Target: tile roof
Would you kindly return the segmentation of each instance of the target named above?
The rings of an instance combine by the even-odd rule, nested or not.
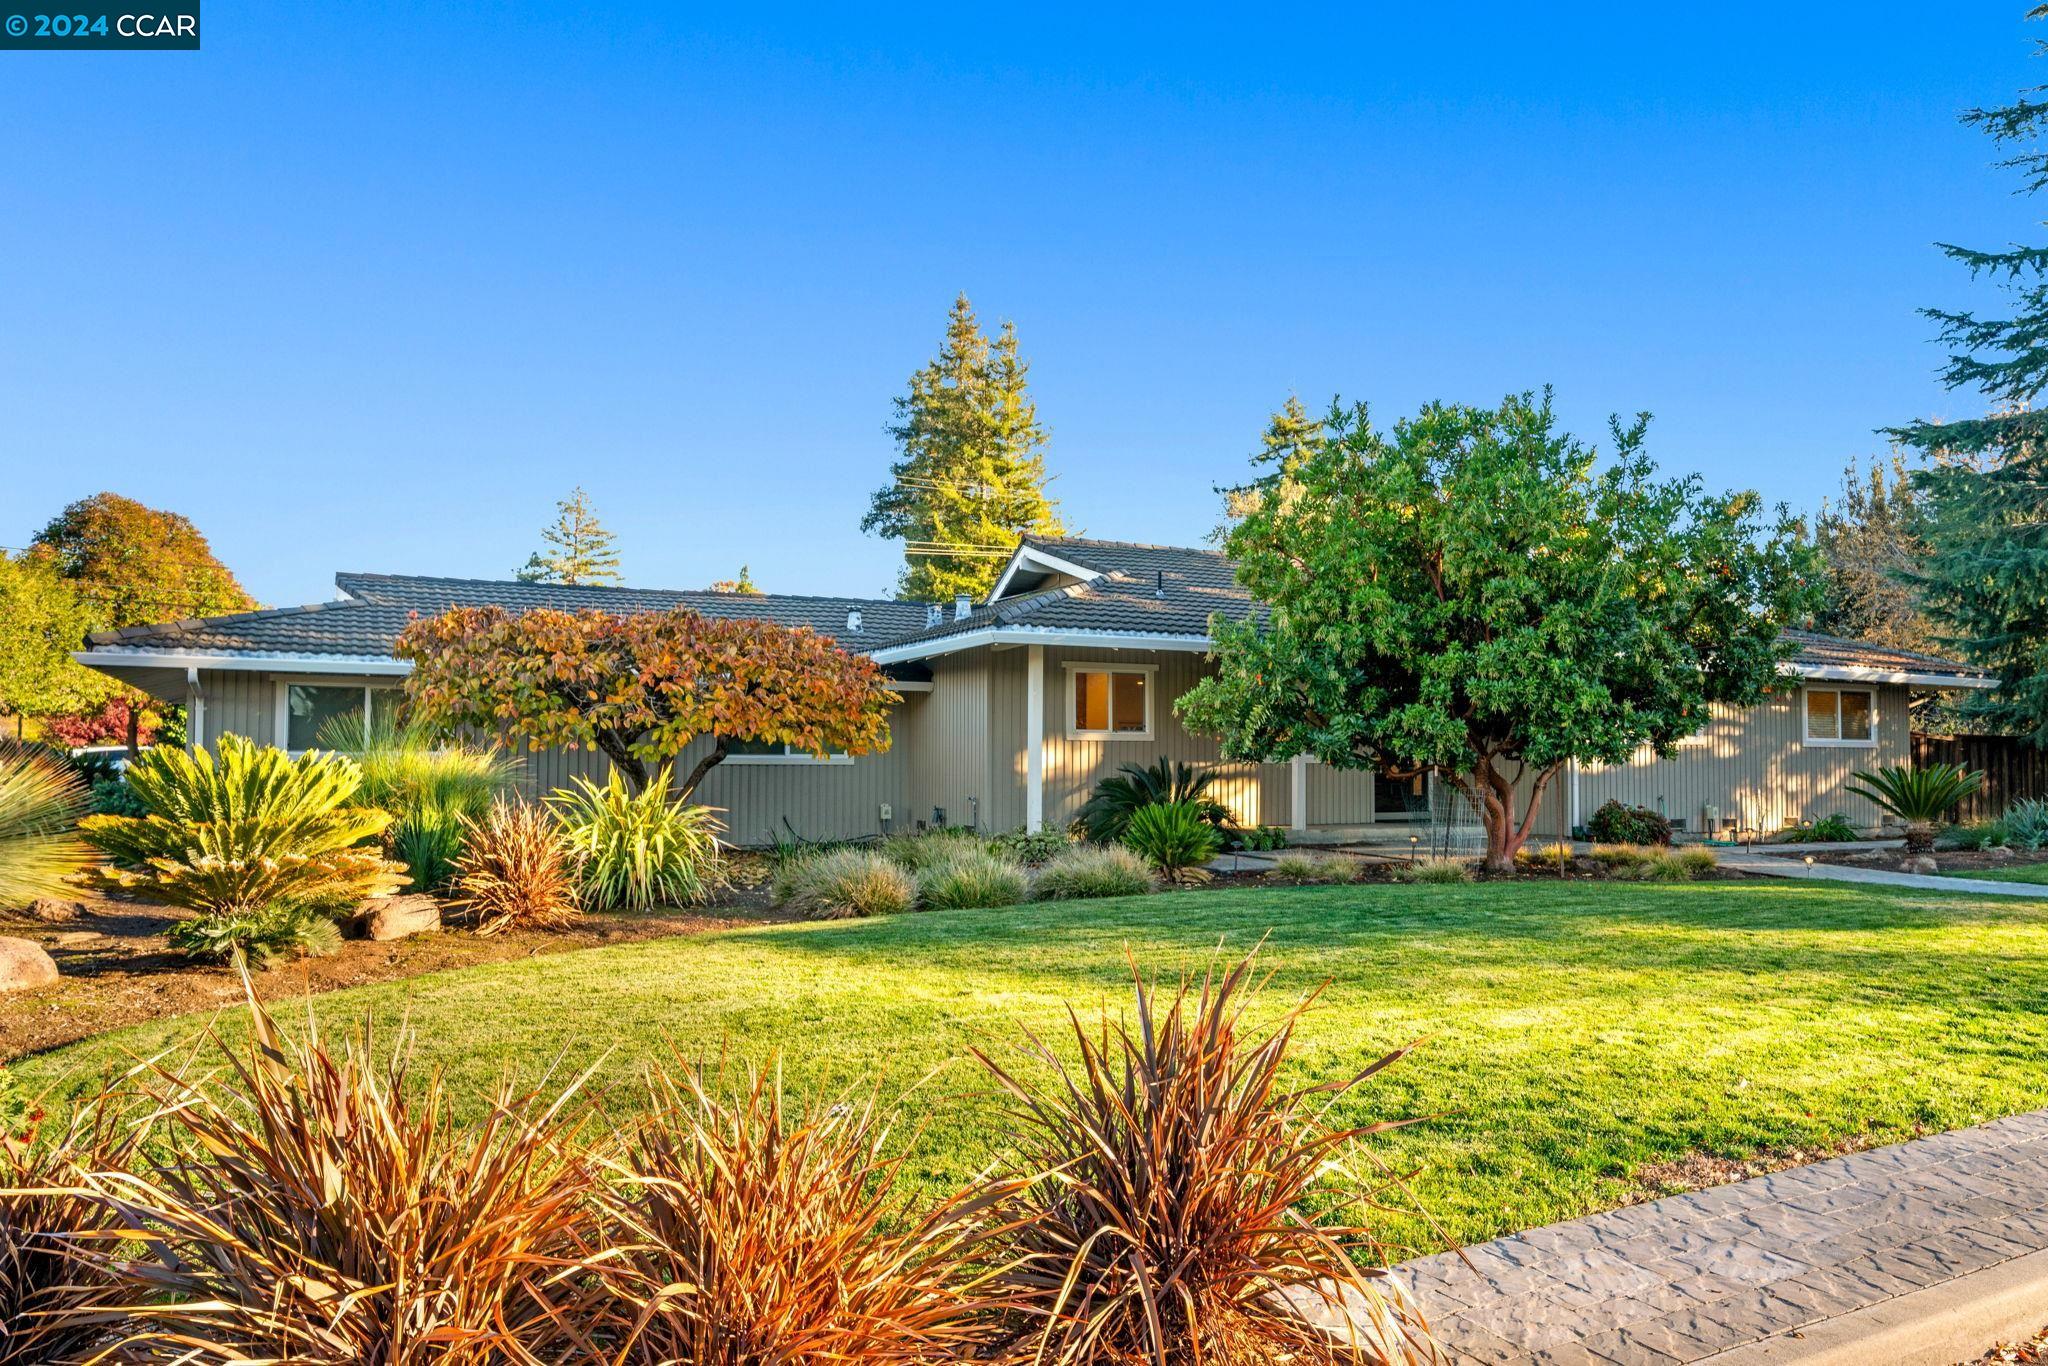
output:
[[[1098,575],[1088,581],[1031,592],[976,607],[964,620],[947,611],[943,621],[928,628],[926,604],[885,599],[780,595],[744,596],[705,592],[532,584],[470,579],[353,573],[335,576],[346,600],[97,633],[88,638],[94,652],[161,651],[386,658],[409,619],[463,605],[499,605],[516,611],[540,607],[638,612],[684,606],[713,617],[764,620],[787,626],[808,626],[863,651],[937,643],[985,628],[1206,637],[1212,613],[1239,621],[1259,609],[1235,578],[1233,562],[1215,550],[1080,538],[1025,538],[1024,543]],[[1989,678],[1986,672],[1942,657],[1794,630],[1797,667]],[[859,610],[864,627],[858,636],[847,633],[847,613]]]

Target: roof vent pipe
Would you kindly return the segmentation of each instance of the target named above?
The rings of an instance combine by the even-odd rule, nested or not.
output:
[[[971,615],[973,603],[970,595],[964,593],[956,595],[955,601],[955,620],[965,620]]]
[[[926,604],[926,611],[925,624],[928,628],[940,625],[943,619],[944,612],[941,604],[935,602]]]
[[[849,633],[859,633],[862,629],[862,612],[858,609],[850,609],[847,614],[846,628]]]
[[[1166,598],[1166,593],[1164,584],[1163,571],[1158,571],[1156,578],[1155,597],[1161,599]]]

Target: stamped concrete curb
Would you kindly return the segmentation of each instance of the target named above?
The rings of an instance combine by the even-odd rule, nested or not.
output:
[[[1996,1343],[2029,1338],[2048,1322],[2048,1251],[2044,1249],[1948,1282],[1930,1286],[1827,1320],[1701,1359],[1695,1366],[1863,1366],[1879,1361],[1894,1366],[1949,1366],[1978,1359]]]

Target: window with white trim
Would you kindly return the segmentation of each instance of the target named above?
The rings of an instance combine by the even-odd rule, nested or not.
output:
[[[323,747],[322,736],[331,726],[360,737],[366,716],[372,728],[388,724],[394,717],[400,691],[394,688],[351,684],[279,682],[278,687],[278,734],[283,737],[284,748],[292,754]],[[329,741],[343,738],[330,732]]]
[[[726,737],[723,742],[728,754],[723,763],[815,763],[852,764],[852,756],[843,752],[834,752],[822,757],[801,748],[782,743]]]
[[[1146,739],[1152,735],[1151,669],[1069,665],[1069,734],[1074,737],[1127,740]]]
[[[1804,743],[1822,746],[1876,747],[1877,742],[1876,690],[1868,688],[1808,686],[1803,691]]]

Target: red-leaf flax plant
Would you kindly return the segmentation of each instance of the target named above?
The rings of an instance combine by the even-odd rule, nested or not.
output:
[[[886,1366],[975,1360],[1000,1329],[987,1292],[995,1271],[981,1256],[1001,1227],[1000,1213],[1024,1183],[985,1180],[921,1213],[894,1194],[902,1158],[890,1155],[890,1124],[872,1096],[789,1105],[776,1067],[740,1069],[681,1063],[647,1073],[644,1115],[623,1139],[602,1194],[602,1245],[586,1260],[597,1269],[593,1311],[613,1366],[823,1366],[840,1363]]]
[[[1425,1323],[1380,1268],[1384,1249],[1368,1228],[1315,1221],[1302,1203],[1354,1142],[1412,1120],[1336,1128],[1326,1122],[1330,1103],[1407,1052],[1398,1049],[1349,1077],[1300,1090],[1284,1090],[1279,1075],[1296,1025],[1321,990],[1304,997],[1259,1036],[1247,1029],[1254,957],[1167,993],[1146,982],[1134,963],[1135,1028],[1108,1016],[1092,1031],[1069,1009],[1078,1061],[1070,1063],[1032,1034],[1024,1047],[1043,1079],[1029,1080],[980,1049],[973,1051],[1009,1099],[1029,1167],[1052,1175],[1032,1184],[1007,1238],[1009,1257],[998,1279],[1023,1327],[1010,1344],[1021,1360],[1066,1366],[1264,1366],[1270,1363],[1407,1363],[1439,1360]]]
[[[43,1366],[82,1359],[93,1346],[106,1340],[107,1330],[90,1311],[105,1298],[111,1283],[104,1271],[84,1250],[81,1240],[110,1226],[113,1214],[80,1187],[86,1173],[124,1167],[132,1160],[146,1130],[126,1120],[116,1102],[103,1095],[78,1106],[60,1128],[36,1111],[22,1132],[0,1135],[0,1366]]]
[[[464,846],[453,865],[456,896],[454,904],[477,934],[488,935],[511,929],[562,929],[575,922],[579,914],[577,869],[559,824],[547,808],[534,804],[511,803],[500,798],[481,819],[463,818]]]
[[[94,1172],[87,1184],[117,1219],[95,1258],[115,1283],[99,1305],[98,1319],[121,1334],[107,1361],[202,1363],[288,1362],[295,1366],[495,1366],[557,1361],[573,1347],[574,1331],[548,1304],[551,1283],[582,1274],[572,1257],[595,1179],[578,1146],[578,1124],[560,1122],[582,1079],[548,1101],[501,1084],[485,1119],[458,1125],[439,1075],[412,1082],[405,1039],[381,1064],[370,1027],[337,1057],[324,1046],[310,1020],[304,1041],[287,1039],[251,997],[252,1039],[239,1051],[216,1039],[229,1064],[222,1075],[189,1083],[160,1071],[142,1085],[173,1154],[154,1165]]]

